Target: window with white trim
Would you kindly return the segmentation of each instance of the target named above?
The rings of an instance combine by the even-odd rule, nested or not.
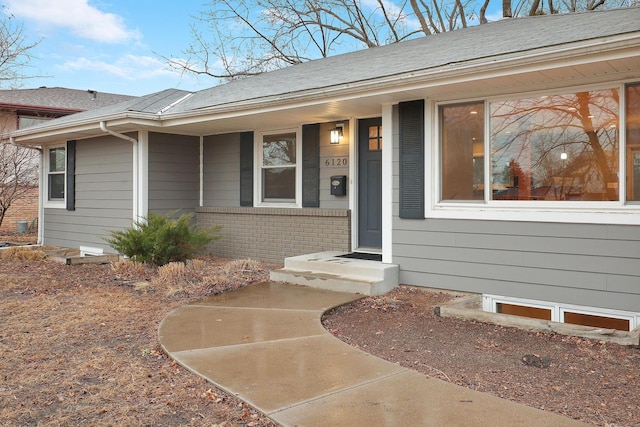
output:
[[[293,204],[297,202],[297,183],[298,155],[297,132],[285,132],[287,133],[267,134],[263,134],[260,146],[260,163],[261,203]]]
[[[545,320],[556,322],[610,329],[625,331],[632,331],[640,325],[640,313],[595,307],[590,307],[561,303],[493,295],[483,293],[482,300],[483,311],[495,313],[507,314],[515,316]]]
[[[499,208],[572,208],[576,206],[586,209],[597,205],[598,209],[629,206],[640,201],[640,84],[630,84],[625,86],[551,93],[514,99],[479,101],[456,104],[441,104],[438,108],[439,132],[439,187],[436,194],[436,205],[442,208],[469,207],[476,205]]]
[[[605,89],[555,95],[548,95],[525,99],[510,100],[490,103],[490,150],[491,190],[489,194],[491,200],[574,201],[620,201],[619,188],[619,89]]]
[[[52,202],[63,202],[65,199],[65,187],[66,165],[66,149],[62,146],[54,147],[48,149],[46,166],[47,180],[47,201]]]
[[[627,180],[626,191],[627,195],[626,200],[629,201],[640,202],[640,83],[632,85],[628,85],[626,89],[625,99],[626,103],[625,115],[626,129],[626,162]]]

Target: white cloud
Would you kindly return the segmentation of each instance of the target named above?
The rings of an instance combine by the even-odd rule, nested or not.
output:
[[[82,57],[66,62],[59,68],[63,71],[71,72],[96,73],[102,73],[111,75],[127,81],[134,81],[142,79],[149,79],[159,77],[172,76],[176,76],[175,72],[170,70],[163,61],[153,57],[147,56],[126,55],[114,61],[110,61],[96,60]]]
[[[88,4],[88,0],[5,0],[8,12],[22,19],[35,21],[44,26],[69,29],[73,33],[78,36],[95,41],[109,43],[121,43],[140,38],[138,32],[130,30],[125,25],[122,17],[118,15],[101,11],[95,7]]]

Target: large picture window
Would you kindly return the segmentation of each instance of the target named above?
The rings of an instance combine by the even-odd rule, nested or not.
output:
[[[296,177],[297,155],[296,132],[291,133],[271,134],[263,135],[261,147],[262,202],[295,202],[296,198]]]
[[[506,201],[531,202],[536,205],[548,202],[555,206],[563,202],[615,202],[619,205],[640,201],[640,83],[624,87],[624,93],[618,88],[597,89],[489,102],[481,101],[462,104],[441,105],[438,110],[440,135],[440,179],[439,202],[469,202],[504,205]],[[626,149],[621,152],[621,131],[626,137]],[[620,115],[624,107],[625,119],[621,124]]]
[[[65,183],[66,161],[66,151],[64,147],[57,147],[48,149],[47,174],[47,199],[50,201],[63,201],[65,197]]]
[[[619,201],[619,195],[619,94],[617,89],[608,89],[496,102],[490,103],[490,134],[491,200],[580,201]]]

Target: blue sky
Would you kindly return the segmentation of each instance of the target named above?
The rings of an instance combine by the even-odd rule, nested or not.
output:
[[[180,58],[192,40],[190,26],[197,24],[196,16],[207,7],[204,0],[0,0],[0,4],[22,24],[27,44],[40,40],[40,44],[29,52],[34,56],[30,67],[25,74],[36,77],[25,80],[20,88],[59,87],[134,95],[143,95],[169,88],[175,88],[193,91],[215,86],[219,82],[211,77],[182,74],[168,67],[160,56]],[[373,0],[363,0],[363,4],[368,4]]]
[[[191,41],[190,25],[196,21],[192,18],[202,9],[204,0],[169,1],[145,0],[1,0],[7,9],[22,25],[27,42],[42,41],[30,52],[35,56],[26,74],[44,76],[25,80],[21,88],[48,87],[60,87],[135,95],[142,95],[173,87],[186,90],[200,90],[214,85],[218,82],[210,78],[182,75],[169,69],[158,55],[170,56],[181,56]]]

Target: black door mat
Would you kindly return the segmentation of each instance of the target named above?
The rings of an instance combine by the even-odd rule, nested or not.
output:
[[[378,261],[382,262],[382,255],[380,254],[364,253],[357,252],[354,252],[346,254],[337,256],[343,258],[358,259],[363,260]]]

